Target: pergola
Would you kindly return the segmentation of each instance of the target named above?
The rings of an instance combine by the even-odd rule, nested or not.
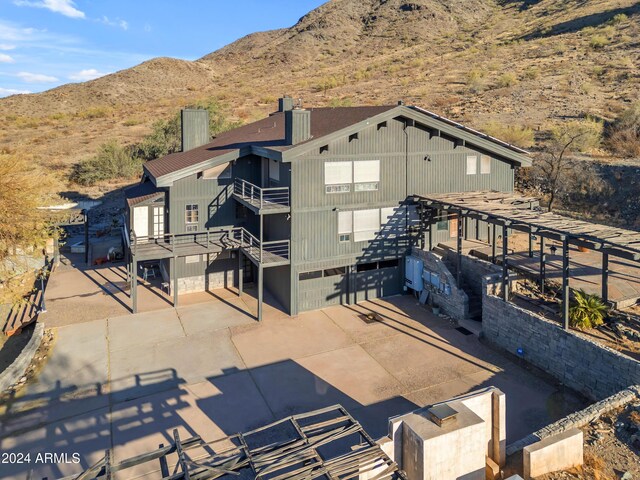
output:
[[[601,281],[603,301],[608,302],[609,257],[613,256],[636,262],[640,261],[640,232],[591,223],[541,210],[537,199],[508,192],[481,191],[457,193],[414,195],[414,199],[422,206],[421,218],[422,248],[426,245],[425,234],[432,249],[432,231],[436,210],[445,211],[458,215],[457,258],[458,284],[460,280],[463,229],[463,219],[469,218],[478,221],[483,221],[491,225],[492,237],[492,261],[496,260],[496,226],[502,227],[502,292],[504,300],[508,300],[509,290],[508,261],[508,240],[509,230],[525,232],[529,234],[529,255],[533,257],[533,246],[532,235],[537,235],[540,239],[540,283],[543,290],[545,279],[545,239],[562,242],[562,316],[564,328],[569,329],[569,279],[570,275],[569,260],[570,245],[587,248],[602,253]]]

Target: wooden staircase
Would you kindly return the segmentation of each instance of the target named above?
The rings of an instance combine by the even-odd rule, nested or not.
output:
[[[46,275],[44,282],[44,289],[42,289],[40,280],[37,277],[34,283],[34,288],[31,293],[19,302],[8,308],[6,314],[1,309],[4,319],[4,324],[2,331],[6,336],[10,336],[18,334],[27,326],[37,321],[39,314],[43,312],[41,310],[48,281],[49,275],[51,271],[51,266],[49,265],[42,270]]]

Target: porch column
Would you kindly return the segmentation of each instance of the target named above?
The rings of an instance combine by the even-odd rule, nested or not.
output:
[[[607,252],[603,252],[602,257],[602,296],[603,302],[607,303],[609,299],[608,298],[608,290],[609,268],[609,255]]]
[[[475,221],[475,239],[478,240],[480,239],[479,228],[479,222],[480,222],[478,218],[476,218]]]
[[[506,225],[503,225],[503,236],[502,234],[503,241],[502,264],[502,283],[503,297],[504,301],[508,301],[509,297],[509,278],[507,261],[508,251],[508,229]]]
[[[565,330],[569,330],[569,308],[570,298],[569,277],[570,273],[569,260],[569,241],[567,236],[564,236],[562,241],[563,243],[563,250],[562,257],[563,255],[562,272],[562,313],[563,325]]]
[[[540,290],[543,295],[545,290],[546,270],[546,255],[544,250],[545,248],[545,239],[542,235],[540,238],[540,263],[539,267],[540,275]]]
[[[457,268],[456,266],[457,284],[458,288],[460,288],[461,284],[462,256],[462,237],[463,233],[462,214],[461,212],[458,212],[458,219],[457,252]]]
[[[239,249],[238,247],[238,296],[241,296],[243,292],[243,275],[244,271],[243,266],[243,254],[240,247]]]
[[[258,311],[258,321],[261,322],[263,314],[263,266],[260,262],[258,269],[258,307],[257,305]]]
[[[132,268],[131,277],[131,293],[132,309],[132,313],[137,313],[137,260],[134,254],[132,257],[132,263],[131,270]]]
[[[88,266],[89,262],[89,231],[88,214],[87,210],[82,209],[82,211],[84,223],[84,235],[85,257],[85,262]]]
[[[496,261],[496,225],[494,222],[492,225],[492,230],[491,234],[492,236],[491,245],[492,249],[491,260],[494,265]]]
[[[178,277],[177,258],[178,257],[174,256],[172,261],[173,271],[173,281],[174,279],[173,286],[173,302],[174,308],[178,308],[178,294],[179,296],[178,287]]]

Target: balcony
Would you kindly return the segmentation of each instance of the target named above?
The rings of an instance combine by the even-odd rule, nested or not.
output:
[[[153,237],[138,237],[131,231],[130,245],[131,253],[137,261],[156,260],[167,258],[216,253],[229,249],[240,249],[255,263],[264,267],[290,264],[290,240],[262,242],[244,228],[237,227],[232,229],[220,230],[210,230],[192,233],[174,234],[169,233]]]
[[[290,195],[288,187],[261,188],[245,180],[237,178],[234,183],[233,195],[235,199],[259,215],[265,214],[290,213]]]

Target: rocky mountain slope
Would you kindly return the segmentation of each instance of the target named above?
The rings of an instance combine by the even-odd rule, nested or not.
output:
[[[529,126],[539,132],[538,139],[544,140],[544,131],[554,123],[586,115],[611,118],[638,96],[640,81],[640,2],[625,0],[332,0],[304,16],[291,28],[252,34],[194,62],[161,58],[89,82],[66,85],[40,94],[18,95],[0,100],[0,151],[25,152],[48,165],[64,170],[68,165],[93,154],[99,144],[113,137],[124,143],[136,141],[148,131],[153,120],[173,113],[188,102],[213,96],[226,106],[231,117],[247,121],[273,110],[276,98],[284,93],[302,98],[307,106],[390,103],[401,98],[480,128],[494,121]]]

